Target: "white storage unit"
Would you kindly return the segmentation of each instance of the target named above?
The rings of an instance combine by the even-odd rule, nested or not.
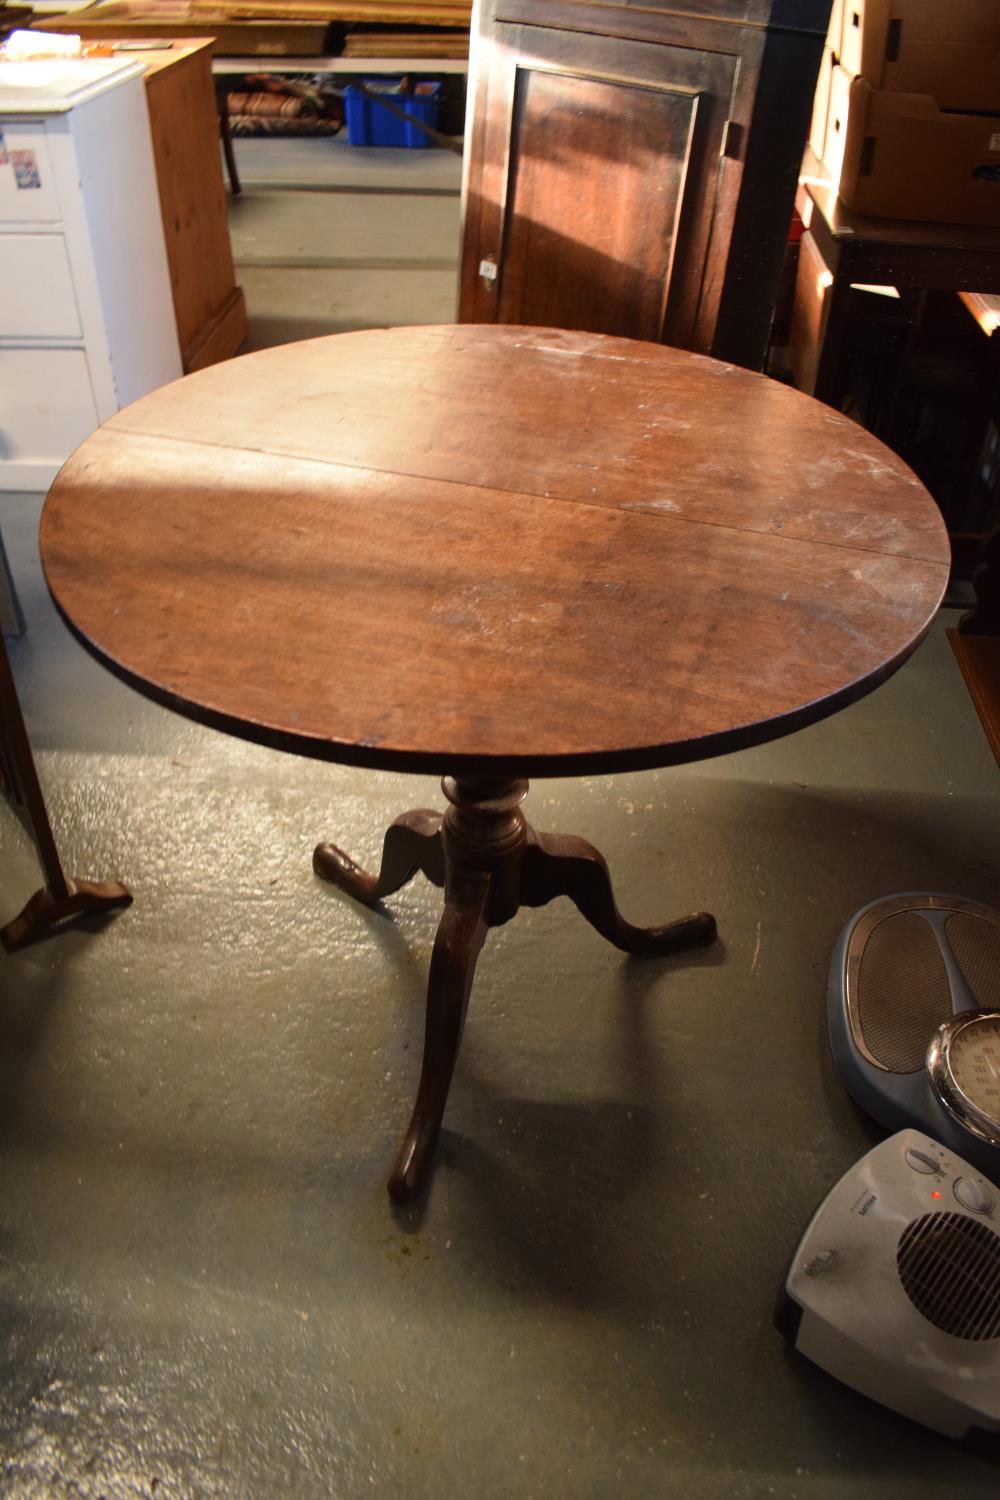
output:
[[[151,142],[142,64],[114,59],[0,63],[0,489],[45,489],[73,449],[116,410],[182,373]]]

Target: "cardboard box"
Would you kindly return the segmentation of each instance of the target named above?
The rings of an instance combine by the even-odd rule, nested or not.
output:
[[[834,185],[838,185],[841,180],[850,113],[850,95],[852,76],[841,66],[835,66],[831,76],[827,126],[822,160],[830,173]]]
[[[1000,3],[996,0],[845,0],[839,47],[839,61],[851,76],[864,76],[875,90],[930,94],[944,110],[1000,110]]]
[[[946,223],[1000,226],[1000,119],[980,115],[943,112],[929,95],[890,93],[873,89],[864,78],[849,79],[844,68],[834,69],[825,161],[842,200],[852,211],[865,215]]]
[[[842,40],[845,8],[845,0],[833,0],[826,41],[826,45],[835,53],[837,63],[841,61]]]
[[[831,89],[836,60],[836,55],[830,47],[826,45],[822,55],[814,98],[814,104],[809,136],[809,144],[816,157],[822,160],[824,155],[829,114]]]

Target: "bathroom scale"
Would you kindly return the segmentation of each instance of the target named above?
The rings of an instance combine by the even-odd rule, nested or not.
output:
[[[994,1182],[1000,1180],[1000,912],[965,898],[920,892],[893,895],[870,903],[854,915],[840,936],[832,957],[828,994],[828,1023],[834,1058],[845,1087],[861,1108],[891,1130],[917,1129],[959,1154]]]

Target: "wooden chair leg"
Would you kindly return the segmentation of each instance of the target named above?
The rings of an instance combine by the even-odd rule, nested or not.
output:
[[[228,108],[228,87],[223,83],[217,85],[216,94],[221,142],[232,196],[240,195],[242,190],[235,159]]]
[[[0,930],[0,941],[8,953],[25,947],[43,937],[60,922],[81,914],[102,913],[132,905],[133,897],[125,886],[117,882],[94,882],[83,880],[67,880],[65,893],[55,894],[46,887],[34,894],[18,916]]]
[[[0,534],[0,633],[8,637],[19,637],[24,634],[25,624],[3,542],[2,534]]]
[[[116,882],[94,882],[66,877],[59,857],[26,730],[5,645],[0,636],[0,779],[10,799],[24,810],[45,876],[45,886],[31,898],[18,916],[0,930],[0,941],[8,952],[36,941],[64,919],[86,912],[104,912],[130,905],[133,898],[125,886]]]

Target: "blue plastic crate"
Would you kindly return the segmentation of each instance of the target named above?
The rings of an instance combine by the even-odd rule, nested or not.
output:
[[[432,144],[432,139],[415,125],[399,117],[381,105],[378,99],[349,84],[343,91],[349,141],[350,145],[422,148]],[[375,78],[362,80],[366,87],[386,96],[392,103],[434,128],[437,121],[439,83],[420,83],[417,92],[399,92],[399,83]]]

